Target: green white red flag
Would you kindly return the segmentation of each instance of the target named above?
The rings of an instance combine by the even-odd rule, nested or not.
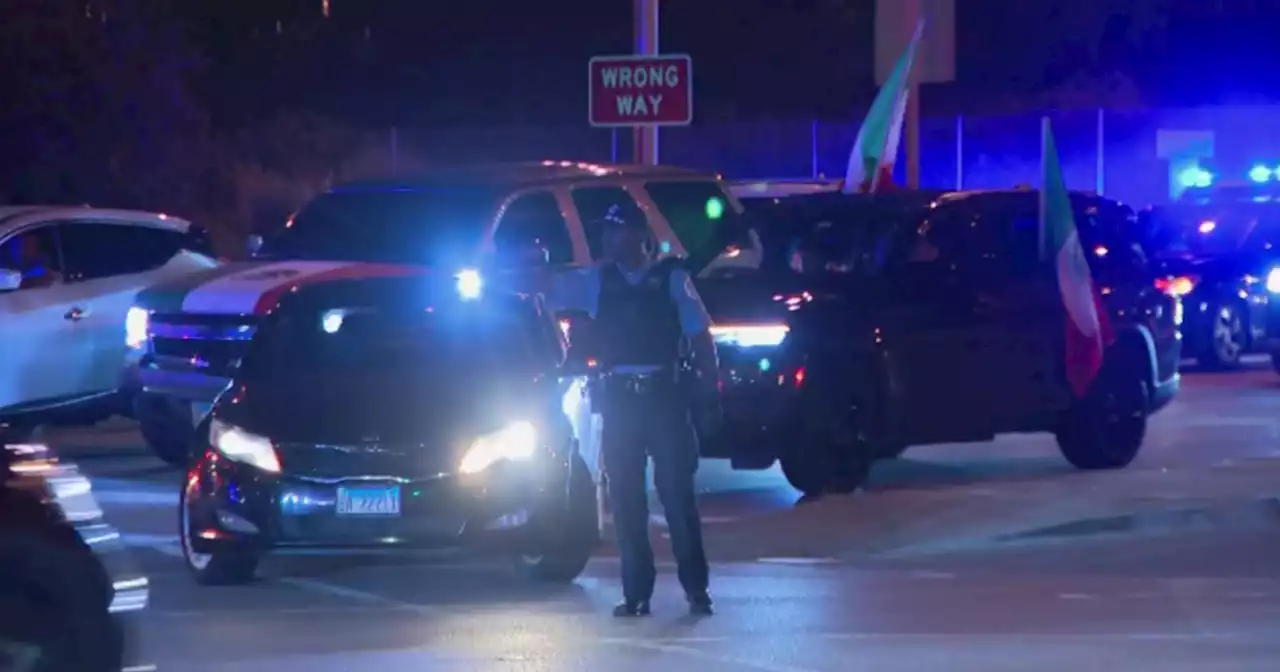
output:
[[[1085,397],[1102,367],[1105,350],[1114,340],[1114,333],[1100,295],[1096,290],[1075,223],[1070,196],[1065,184],[1049,120],[1042,120],[1042,181],[1040,193],[1040,235],[1042,259],[1052,265],[1064,311],[1065,335],[1065,364],[1067,381],[1076,397]]]
[[[899,150],[902,129],[910,90],[909,83],[915,56],[924,25],[922,20],[917,26],[904,54],[900,58],[876,96],[859,131],[849,158],[843,189],[845,193],[869,193],[884,190],[893,186],[893,169]]]

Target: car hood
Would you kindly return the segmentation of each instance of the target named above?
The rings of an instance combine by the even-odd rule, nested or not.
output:
[[[460,376],[449,380],[424,380],[422,376],[353,371],[348,374],[299,374],[236,383],[219,403],[216,417],[272,440],[277,446],[298,448],[375,446],[412,455],[414,467],[444,472],[457,463],[461,453],[476,437],[518,421],[538,422],[548,416],[551,381],[513,377]]]
[[[300,286],[329,281],[388,276],[412,275],[423,271],[418,267],[339,261],[281,261],[277,262],[249,261],[230,263],[152,286],[138,295],[138,304],[157,313],[231,314],[262,314],[271,310],[283,295]]]

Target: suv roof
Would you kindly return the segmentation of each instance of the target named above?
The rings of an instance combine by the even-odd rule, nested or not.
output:
[[[335,190],[384,189],[411,189],[447,186],[489,186],[493,185],[538,186],[561,183],[624,178],[704,178],[715,179],[716,175],[695,170],[668,166],[652,166],[547,160],[538,162],[491,163],[442,166],[405,177],[362,180],[338,185]]]

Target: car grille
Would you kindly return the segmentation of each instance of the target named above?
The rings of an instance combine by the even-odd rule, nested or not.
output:
[[[324,481],[368,477],[414,480],[433,478],[449,470],[443,453],[426,449],[421,446],[373,444],[329,445],[283,443],[276,446],[284,471],[291,475]]]
[[[230,377],[238,367],[257,328],[257,318],[239,315],[221,316],[153,314],[151,318],[150,327],[151,350],[161,368],[200,372],[219,377]]]

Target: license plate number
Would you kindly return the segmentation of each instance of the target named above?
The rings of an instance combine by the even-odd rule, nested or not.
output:
[[[343,516],[396,516],[400,514],[400,488],[395,485],[385,487],[360,487],[348,488],[342,487],[338,488],[337,505],[337,514]]]
[[[199,425],[211,411],[213,404],[209,403],[193,402],[191,408],[193,426]]]

